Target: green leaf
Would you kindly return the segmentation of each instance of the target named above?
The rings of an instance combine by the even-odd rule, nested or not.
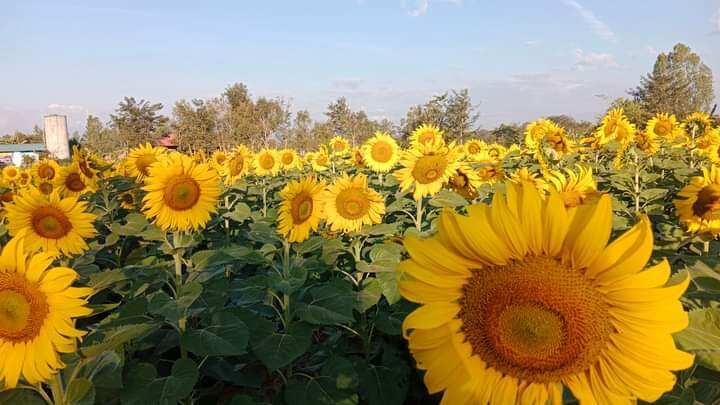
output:
[[[65,393],[66,403],[74,405],[92,405],[95,401],[95,388],[93,384],[90,380],[83,378],[75,378],[69,384]]]
[[[47,405],[45,401],[37,392],[26,389],[11,389],[4,391],[0,391],[0,405]]]
[[[118,327],[109,331],[105,332],[102,342],[88,346],[80,348],[80,354],[85,357],[91,357],[96,356],[105,351],[110,350],[114,350],[120,346],[153,330],[156,326],[152,324],[132,324]]]
[[[361,290],[356,295],[355,309],[356,309],[360,312],[365,312],[373,306],[377,304],[382,295],[382,284],[375,278],[368,278],[362,283]]]
[[[291,294],[303,286],[307,278],[307,269],[303,266],[292,266],[287,277],[276,272],[271,273],[268,278],[268,285],[274,290],[287,294]]]
[[[376,277],[382,287],[382,291],[383,295],[386,299],[390,305],[394,304],[400,300],[401,298],[398,287],[397,280],[397,273],[393,271],[391,272],[386,272],[378,273]]]
[[[195,253],[191,256],[192,265],[192,271],[203,271],[211,267],[216,267],[231,264],[237,260],[234,257],[228,254],[223,249],[217,249],[213,250],[202,250]]]
[[[360,393],[363,399],[370,405],[384,405],[403,404],[406,398],[409,384],[409,375],[410,371],[406,363],[398,351],[391,346],[386,345],[383,351],[382,364],[378,365],[363,361],[357,361],[355,367],[359,374],[360,388]]]
[[[434,196],[429,200],[428,204],[435,207],[448,207],[452,208],[464,206],[468,204],[467,200],[459,194],[453,191],[449,190],[443,190]]]
[[[334,357],[327,362],[318,376],[304,376],[292,379],[286,387],[284,395],[286,403],[304,405],[325,404],[329,405],[334,404],[350,405],[360,403],[356,392],[358,384],[358,375],[352,365],[346,358]]]
[[[189,359],[179,359],[173,364],[170,376],[157,379],[157,371],[153,365],[146,363],[140,363],[132,366],[128,372],[125,387],[121,392],[123,396],[123,403],[130,404],[146,404],[150,403],[162,405],[174,405],[190,395],[199,377],[199,372],[195,363]]]
[[[189,308],[197,299],[202,293],[203,287],[199,282],[190,282],[182,285],[179,296],[177,300],[177,306],[182,310]]]
[[[112,270],[108,270],[93,274],[90,275],[88,285],[93,288],[93,293],[96,294],[101,291],[110,287],[119,282],[124,281],[128,279],[128,277],[122,269],[114,269]]]
[[[224,214],[224,217],[228,218],[236,222],[243,222],[251,217],[252,211],[250,207],[246,203],[240,202],[233,207],[233,211]]]
[[[139,213],[131,213],[126,216],[126,224],[122,225],[118,223],[113,223],[112,226],[114,232],[120,235],[127,236],[136,236],[142,232],[148,225],[148,221],[144,215]]]
[[[307,322],[318,325],[330,325],[338,323],[348,323],[354,321],[353,312],[353,299],[351,287],[347,282],[336,280],[328,284],[316,286],[310,290],[311,301],[304,303],[300,303],[297,311],[299,318]]]
[[[694,310],[689,312],[689,326],[685,329],[673,335],[679,347],[695,354],[697,363],[713,370],[720,371],[720,309],[716,308],[706,308],[704,309]]]
[[[317,235],[311,237],[303,242],[299,244],[294,244],[293,247],[296,252],[302,255],[305,254],[310,253],[322,248],[325,243],[326,239],[321,236]]]
[[[362,234],[375,235],[393,235],[397,233],[397,229],[398,225],[397,223],[381,223],[369,227],[367,226],[362,229]]]
[[[246,395],[237,395],[232,398],[230,405],[257,405],[258,403],[250,397]]]
[[[199,356],[231,356],[240,355],[245,353],[249,337],[249,333],[247,327],[240,319],[228,312],[222,312],[213,314],[210,326],[202,329],[189,329],[182,335],[182,343],[185,348]]]
[[[310,346],[312,334],[312,327],[306,324],[291,324],[288,330],[283,332],[272,332],[265,335],[252,345],[252,351],[270,371],[274,371],[289,364],[294,360],[304,354]]]

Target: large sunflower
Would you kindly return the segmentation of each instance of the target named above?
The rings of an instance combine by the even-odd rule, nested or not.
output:
[[[692,178],[689,184],[684,187],[678,194],[678,199],[674,200],[674,204],[681,222],[685,224],[689,231],[695,233],[709,233],[715,236],[720,235],[720,168],[712,164],[711,169],[703,168],[702,170],[703,174]]]
[[[3,181],[7,183],[11,183],[15,181],[18,177],[20,173],[20,172],[17,167],[10,165],[2,168],[2,173]]]
[[[344,174],[336,179],[334,183],[327,188],[322,197],[323,206],[328,223],[333,231],[342,231],[347,232],[360,231],[363,225],[370,225],[380,223],[385,212],[385,205],[383,197],[376,191],[368,187],[366,175],[358,174],[352,177]]]
[[[647,122],[645,131],[671,143],[681,143],[685,140],[685,133],[682,126],[677,120],[674,114],[659,113]]]
[[[416,147],[406,151],[400,162],[403,167],[395,172],[395,175],[400,182],[401,190],[406,191],[414,187],[413,197],[418,201],[425,196],[433,195],[439,192],[444,184],[455,174],[460,164],[457,148],[452,144],[447,146],[440,143],[429,143],[427,144],[420,144]]]
[[[340,136],[334,136],[329,142],[330,147],[330,151],[333,156],[343,156],[347,154],[350,150],[350,146],[347,140]]]
[[[325,182],[319,182],[315,179],[311,177],[306,177],[297,181],[293,180],[288,183],[279,194],[282,200],[279,210],[278,217],[278,232],[282,235],[290,242],[301,242],[308,239],[311,231],[316,231],[320,221],[323,217],[322,196],[325,186]]]
[[[229,156],[224,163],[224,167],[222,173],[225,178],[225,184],[229,186],[234,184],[239,179],[245,176],[251,171],[253,160],[252,154],[246,146],[242,145],[238,145]]]
[[[159,158],[165,154],[166,149],[161,147],[153,147],[151,144],[147,143],[145,145],[141,145],[130,150],[124,162],[124,166],[128,175],[140,182],[148,175],[150,166],[156,162]]]
[[[254,164],[255,174],[261,176],[275,176],[280,171],[282,164],[276,150],[264,148],[255,155],[255,160]]]
[[[421,145],[436,144],[444,144],[444,133],[437,126],[433,125],[426,124],[422,124],[413,131],[410,136],[410,144],[413,148],[417,148]]]
[[[577,165],[577,170],[565,169],[565,171],[557,170],[552,170],[545,175],[545,179],[550,186],[556,191],[563,201],[566,208],[574,208],[585,203],[587,199],[598,195],[596,183],[593,177],[592,168],[588,166]]]
[[[172,153],[151,166],[144,188],[147,193],[143,200],[143,210],[145,215],[164,230],[185,231],[204,227],[210,219],[210,214],[216,212],[218,198],[221,192],[218,174],[206,163],[198,163],[188,156],[178,153]]]
[[[60,167],[56,161],[49,159],[42,159],[33,165],[31,170],[34,177],[40,181],[52,181],[58,175],[60,171]]]
[[[76,350],[76,339],[86,334],[74,327],[74,318],[91,314],[92,310],[86,307],[87,301],[83,298],[92,294],[92,289],[70,287],[79,276],[73,269],[62,267],[47,268],[52,264],[52,258],[47,254],[39,253],[27,258],[24,249],[23,240],[14,237],[2,250],[0,257],[0,387],[7,389],[16,387],[20,378],[32,385],[47,381],[64,366],[58,353],[70,353]]]
[[[24,238],[26,248],[30,251],[41,251],[50,253],[55,256],[60,254],[68,256],[81,253],[89,249],[85,239],[93,237],[96,233],[92,222],[97,218],[94,214],[87,212],[87,202],[78,201],[77,197],[67,196],[62,199],[56,191],[48,195],[34,188],[29,189],[15,196],[13,203],[5,205],[7,213],[8,229],[11,235]]]
[[[73,163],[63,167],[61,167],[59,174],[53,182],[60,194],[64,196],[79,196],[88,193],[93,192],[97,187],[96,179],[89,178],[83,175],[77,163]]]
[[[397,163],[399,159],[399,148],[397,142],[389,134],[379,131],[372,137],[368,139],[362,147],[362,155],[368,167],[375,172],[382,173],[389,172]]]
[[[608,245],[613,215],[609,195],[582,206],[570,217],[559,195],[553,192],[546,199],[528,182],[521,185],[507,183],[506,193],[498,192],[490,204],[468,206],[468,217],[445,211],[439,218],[438,234],[430,239],[406,238],[405,245],[411,257],[398,266],[400,292],[405,298],[422,305],[405,318],[402,329],[419,369],[427,370],[423,379],[430,393],[444,392],[443,403],[516,404],[561,404],[565,385],[582,404],[634,404],[637,399],[653,402],[676,383],[672,370],[681,370],[693,365],[693,355],[677,350],[671,334],[685,328],[689,320],[679,300],[690,280],[685,276],[675,285],[666,285],[671,271],[667,261],[645,269],[653,247],[651,224],[645,215],[633,228]]]

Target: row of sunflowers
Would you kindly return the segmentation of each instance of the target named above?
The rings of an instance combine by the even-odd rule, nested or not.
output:
[[[405,149],[389,134],[377,133],[357,147],[338,135],[317,151],[302,154],[291,149],[250,150],[242,145],[210,154],[185,154],[147,144],[131,149],[121,161],[109,162],[78,148],[68,163],[43,159],[26,168],[7,166],[2,169],[0,295],[0,403],[90,404],[95,403],[308,403],[535,403],[628,404],[637,402],[712,403],[720,398],[720,248],[715,241],[720,229],[720,129],[709,115],[697,112],[680,120],[672,114],[658,114],[639,129],[619,109],[610,111],[593,133],[576,138],[547,118],[528,124],[522,145],[503,146],[472,139],[459,143],[447,141],[437,127],[424,124],[414,131]]]

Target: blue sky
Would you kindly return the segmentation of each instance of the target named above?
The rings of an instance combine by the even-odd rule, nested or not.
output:
[[[353,108],[365,110],[371,117],[398,120],[409,107],[448,89],[468,88],[481,113],[480,124],[488,129],[502,122],[522,121],[552,114],[566,113],[589,120],[603,112],[610,100],[636,85],[640,76],[650,70],[658,51],[670,49],[677,41],[687,43],[714,70],[716,91],[720,99],[720,0],[657,1],[577,0],[519,1],[463,0],[305,0],[186,1],[65,1],[0,0],[0,133],[29,129],[46,113],[67,113],[73,129],[80,129],[88,112],[106,118],[124,95],[164,103],[169,114],[174,100],[217,96],[229,84],[242,80],[254,95],[285,97],[295,109],[308,109],[315,118],[321,118],[327,104],[339,96],[346,96]]]

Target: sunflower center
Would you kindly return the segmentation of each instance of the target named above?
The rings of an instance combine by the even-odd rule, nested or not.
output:
[[[4,203],[8,202],[12,202],[14,198],[14,192],[9,190],[5,192],[0,195],[0,201],[2,201]]]
[[[441,155],[427,155],[419,158],[416,163],[412,171],[413,176],[416,181],[421,184],[428,184],[433,182],[440,178],[444,172],[448,164],[448,163],[445,157]]]
[[[0,272],[0,340],[7,340],[13,343],[22,343],[33,339],[38,336],[49,311],[46,295],[22,276],[15,273]]]
[[[313,210],[314,205],[313,200],[311,195],[307,193],[301,193],[293,199],[291,212],[294,224],[304,223],[307,219],[311,217]]]
[[[421,144],[427,144],[433,142],[435,138],[435,133],[431,131],[425,131],[427,132],[422,132],[418,137],[418,142]]]
[[[55,169],[49,165],[45,164],[39,166],[37,174],[40,178],[48,180],[52,180],[55,176]]]
[[[195,206],[199,199],[201,192],[199,184],[193,179],[185,176],[172,179],[166,186],[164,192],[164,202],[172,209],[180,211],[187,210]]]
[[[466,175],[460,172],[458,172],[451,178],[451,182],[454,187],[459,188],[464,188],[468,183],[468,179]]]
[[[137,170],[145,176],[149,175],[149,167],[157,161],[155,154],[145,154],[138,157],[135,163]]]
[[[275,164],[275,159],[269,154],[267,153],[260,156],[259,163],[262,169],[267,170],[271,170]]]
[[[284,153],[282,157],[282,163],[285,165],[290,165],[292,162],[293,164],[294,157],[293,159],[293,154],[288,152],[289,153]]]
[[[358,188],[351,188],[340,191],[337,195],[336,200],[336,205],[338,213],[342,218],[353,220],[361,218],[365,216],[369,210],[370,206],[367,197],[362,189]]]
[[[71,191],[75,192],[79,192],[85,189],[85,184],[82,179],[79,173],[74,172],[69,174],[65,180],[65,186]]]
[[[220,155],[216,155],[215,158],[216,163],[221,165],[222,164],[225,162],[226,158],[227,157],[223,154],[218,154]]]
[[[10,167],[7,171],[7,175],[12,178],[17,176],[18,172],[14,167]]]
[[[337,152],[341,152],[345,150],[345,144],[342,142],[338,141],[333,144],[333,151]]]
[[[60,239],[69,233],[72,228],[72,225],[65,213],[57,208],[50,206],[42,206],[34,210],[32,214],[31,220],[33,228],[36,233],[44,238],[51,239]]]
[[[569,267],[554,258],[535,256],[512,262],[507,265],[476,270],[464,287],[459,316],[463,323],[463,331],[475,354],[490,365],[503,373],[533,382],[547,382],[584,370],[595,361],[606,344],[612,329],[607,307],[601,295],[580,272]]]
[[[476,154],[480,152],[480,148],[475,144],[473,143],[468,146],[468,152],[471,154]]]
[[[720,185],[716,184],[710,184],[710,185],[703,187],[697,195],[697,200],[692,204],[693,213],[697,216],[707,220],[716,219],[720,217],[720,191]]]
[[[43,182],[38,185],[38,189],[44,194],[47,195],[51,194],[53,190],[53,186],[51,183],[47,182]]]
[[[238,156],[231,159],[230,160],[228,164],[230,176],[236,176],[240,174],[242,170],[244,163],[244,158],[240,156]]]
[[[663,136],[669,133],[670,132],[669,127],[669,125],[665,122],[658,122],[655,126],[654,130],[656,134]]]
[[[371,155],[375,161],[381,163],[385,163],[391,160],[392,156],[392,147],[386,142],[379,141],[372,145],[371,151]]]
[[[94,177],[94,173],[93,172],[88,165],[87,161],[83,159],[79,162],[78,166],[80,170],[85,176],[89,178],[93,178]]]
[[[328,158],[326,155],[322,154],[316,157],[316,164],[322,166],[326,166],[328,162]]]

